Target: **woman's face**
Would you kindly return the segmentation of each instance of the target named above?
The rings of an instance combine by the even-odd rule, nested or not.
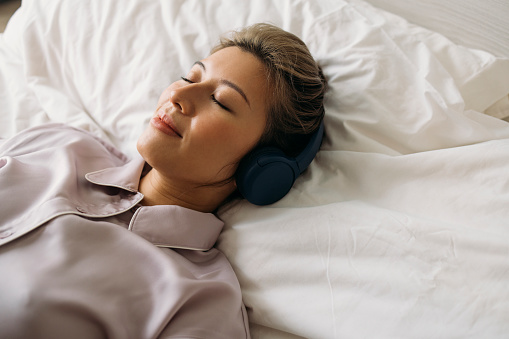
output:
[[[233,176],[239,162],[257,143],[261,137],[266,125],[267,114],[266,103],[266,85],[264,67],[256,57],[236,47],[229,47],[219,51],[200,61],[195,63],[188,74],[165,89],[161,95],[157,107],[148,127],[138,140],[138,150],[145,160],[162,175],[173,181],[178,180],[181,184],[202,185],[220,182]]]

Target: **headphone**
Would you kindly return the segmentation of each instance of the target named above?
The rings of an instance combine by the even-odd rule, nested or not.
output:
[[[297,178],[310,164],[319,150],[323,138],[324,130],[324,123],[322,121],[317,131],[315,131],[310,140],[302,152],[296,157],[289,157],[285,155],[281,149],[274,147],[261,147],[242,159],[236,173],[236,182],[239,190],[243,197],[253,204],[258,205],[266,205],[274,203],[284,197],[289,191]]]

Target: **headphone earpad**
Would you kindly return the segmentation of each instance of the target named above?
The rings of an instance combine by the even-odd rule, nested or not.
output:
[[[264,205],[271,204],[279,200],[288,193],[299,173],[298,167],[294,158],[287,157],[279,148],[267,147],[258,150],[241,161],[236,174],[236,180],[237,186],[241,194],[250,202],[256,205]]]

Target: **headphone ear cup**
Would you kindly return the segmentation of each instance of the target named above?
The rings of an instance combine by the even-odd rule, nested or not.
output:
[[[279,149],[275,147],[267,147],[259,148],[242,159],[236,172],[236,178],[237,187],[242,195],[250,202],[256,205],[265,205],[274,203],[284,197],[290,190],[297,177],[309,166],[319,149],[321,144],[324,132],[324,122],[321,121],[319,128],[314,132],[304,150],[295,158],[288,157]]]
[[[242,160],[238,168],[236,175],[237,186],[241,194],[250,202],[256,205],[264,205],[271,204],[279,200],[288,193],[299,173],[298,167],[295,159],[289,158],[279,149],[272,147],[266,147],[258,150],[249,155]]]

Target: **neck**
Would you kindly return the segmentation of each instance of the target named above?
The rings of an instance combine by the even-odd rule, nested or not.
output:
[[[141,203],[144,205],[176,205],[202,212],[212,212],[217,209],[220,205],[235,189],[233,183],[217,186],[206,186],[192,187],[192,185],[179,184],[167,180],[152,168],[146,175],[141,178],[139,186],[139,191],[145,196]]]

